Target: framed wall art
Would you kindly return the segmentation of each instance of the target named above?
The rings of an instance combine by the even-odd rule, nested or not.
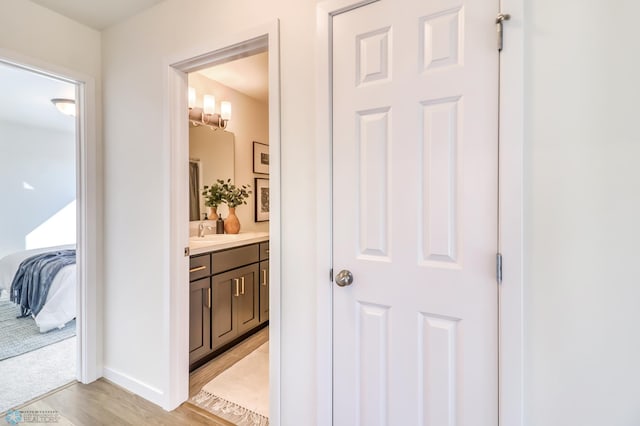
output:
[[[269,221],[269,213],[270,209],[269,205],[269,179],[261,178],[255,178],[255,221],[258,222]]]
[[[257,174],[269,174],[269,146],[261,143],[253,141],[253,172]]]

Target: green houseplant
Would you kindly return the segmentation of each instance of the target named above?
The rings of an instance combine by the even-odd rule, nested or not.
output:
[[[238,187],[230,182],[230,178],[227,182],[223,182],[222,186],[223,190],[223,197],[224,201],[230,208],[234,208],[242,204],[247,205],[247,199],[251,193],[250,185],[243,185]]]
[[[235,208],[240,205],[247,204],[247,200],[251,193],[250,185],[245,185],[237,186],[231,183],[231,178],[226,181],[217,178],[217,182],[210,186],[204,186],[202,194],[205,198],[205,205],[210,208],[210,218],[215,220],[218,216],[217,209],[219,205],[224,203],[228,205],[229,209],[229,214],[225,221],[225,232],[231,234],[237,234],[240,229],[240,224],[235,212]]]
[[[229,214],[224,225],[225,233],[231,234],[235,234],[239,233],[240,227],[240,223],[235,213],[235,208],[240,205],[247,204],[247,199],[251,193],[250,185],[245,185],[237,186],[231,183],[230,179],[221,183],[224,202],[229,206]]]
[[[216,220],[218,216],[217,211],[217,207],[225,201],[225,191],[224,187],[225,183],[222,179],[218,179],[217,182],[210,186],[204,185],[202,195],[204,196],[205,202],[205,206],[210,207],[209,219]]]

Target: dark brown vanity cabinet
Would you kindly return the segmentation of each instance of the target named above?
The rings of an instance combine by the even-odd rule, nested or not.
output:
[[[260,295],[259,300],[259,321],[261,324],[265,322],[269,319],[269,243],[266,242],[260,244],[260,260],[259,291]]]
[[[210,279],[211,271],[209,254],[190,257],[190,295],[189,299],[190,303],[189,332],[189,355],[190,363],[208,354],[211,349],[211,292]]]
[[[212,349],[216,349],[233,340],[258,325],[259,321],[258,308],[259,303],[258,299],[259,295],[257,290],[258,264],[253,264],[213,276],[212,282],[213,294],[212,343]]]
[[[191,256],[190,283],[190,363],[193,364],[209,355],[214,356],[214,352],[267,321],[268,317],[268,242],[248,245],[199,255]],[[202,279],[202,274],[208,275]]]

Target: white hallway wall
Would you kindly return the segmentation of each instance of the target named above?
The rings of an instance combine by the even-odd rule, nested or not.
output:
[[[640,381],[640,335],[637,330],[640,323],[640,289],[637,266],[640,255],[640,132],[638,128],[638,100],[640,96],[637,18],[640,14],[640,3],[633,1],[534,0],[526,2],[525,41],[525,209],[526,411],[527,426],[628,426],[640,424],[640,407],[637,388]]]
[[[67,205],[76,199],[75,158],[75,133],[57,131],[0,121],[0,180],[2,187],[0,193],[3,207],[0,211],[0,257],[13,252],[25,249],[25,237],[41,224],[45,222]],[[60,243],[75,243],[75,232],[66,236]]]
[[[144,387],[151,397],[161,401],[167,382],[167,349],[162,335],[163,293],[168,278],[166,267],[170,249],[168,245],[168,140],[165,134],[163,96],[166,91],[162,65],[167,58],[186,51],[198,54],[198,46],[211,45],[219,36],[268,23],[279,17],[281,24],[282,120],[282,188],[284,233],[283,238],[282,290],[283,294],[282,363],[289,371],[282,379],[283,424],[293,424],[300,419],[312,419],[314,415],[314,397],[313,378],[315,352],[314,225],[314,69],[315,1],[285,1],[259,2],[244,0],[224,3],[201,0],[169,0],[103,32],[105,151],[105,371],[132,378]]]
[[[73,71],[81,73],[95,78],[97,95],[99,93],[99,85],[101,74],[101,36],[99,32],[87,27],[72,20],[28,1],[0,0],[0,48],[8,50]]]

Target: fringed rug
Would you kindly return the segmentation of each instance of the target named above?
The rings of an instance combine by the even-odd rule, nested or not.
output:
[[[206,384],[200,392],[191,399],[192,403],[214,414],[239,426],[266,426],[270,423],[268,419],[269,413],[269,381],[268,342],[257,349]]]

